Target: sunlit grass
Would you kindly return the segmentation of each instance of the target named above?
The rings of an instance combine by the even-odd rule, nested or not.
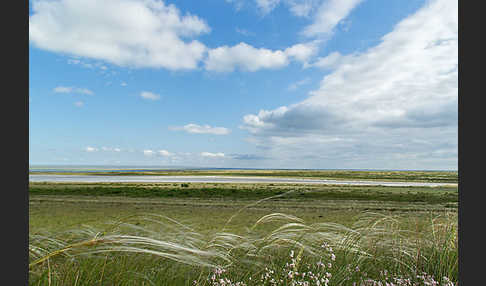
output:
[[[457,214],[430,215],[428,220],[413,230],[413,225],[407,225],[407,217],[368,213],[363,213],[353,226],[349,227],[336,223],[308,223],[296,216],[280,213],[273,213],[261,217],[241,233],[221,232],[202,234],[188,226],[164,216],[150,214],[130,217],[109,223],[104,229],[80,228],[70,231],[53,234],[30,236],[30,261],[29,268],[30,284],[71,285],[171,285],[235,285],[236,281],[243,285],[292,285],[292,281],[306,281],[312,285],[325,285],[325,280],[331,285],[350,285],[354,282],[365,285],[371,281],[395,281],[395,285],[423,285],[423,280],[457,283]],[[159,227],[149,228],[130,223],[135,219],[148,221]],[[410,279],[414,284],[398,284],[397,279]],[[302,273],[308,273],[308,277],[301,277]],[[317,276],[321,284],[315,284]],[[224,279],[225,284],[216,279]]]

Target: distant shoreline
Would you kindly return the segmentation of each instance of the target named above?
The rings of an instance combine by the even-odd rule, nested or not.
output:
[[[111,171],[109,170],[117,171],[121,170],[126,171],[176,171],[199,170],[242,170],[281,171],[363,171],[374,172],[372,171],[381,172],[458,172],[458,170],[421,169],[351,169],[329,168],[269,168],[227,167],[205,167],[183,166],[144,165],[60,165],[34,164],[29,166],[29,172],[52,172],[57,171],[61,172],[68,171],[76,171],[80,170],[92,172],[99,171]]]

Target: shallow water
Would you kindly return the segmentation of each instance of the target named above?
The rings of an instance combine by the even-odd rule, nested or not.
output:
[[[311,184],[344,185],[369,185],[392,186],[428,186],[432,187],[437,186],[453,185],[457,186],[457,184],[445,183],[411,182],[396,182],[374,181],[352,180],[333,180],[311,179],[286,178],[274,177],[245,177],[223,176],[113,176],[91,175],[43,175],[29,174],[29,182],[79,182],[83,183],[102,182],[141,182],[162,183],[166,182],[189,183],[277,183],[288,183],[292,184],[296,183]]]

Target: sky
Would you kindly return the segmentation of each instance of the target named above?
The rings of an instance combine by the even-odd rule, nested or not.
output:
[[[175,166],[231,168],[446,170],[458,170],[458,2],[453,0],[386,0],[216,0],[194,1],[120,0],[30,0],[29,5],[29,165],[108,165]]]

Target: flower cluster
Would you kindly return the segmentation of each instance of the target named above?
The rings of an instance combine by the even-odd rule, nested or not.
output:
[[[322,257],[316,264],[300,264],[302,250],[297,257],[292,249],[289,255],[290,261],[286,262],[281,272],[277,272],[267,267],[261,277],[260,282],[264,285],[280,285],[303,286],[309,286],[313,285],[320,286],[329,286],[330,280],[333,276],[332,272],[333,268],[333,263],[336,259],[336,256],[331,246],[324,242],[321,247],[326,251],[328,255]]]
[[[324,251],[324,253],[317,262],[302,263],[303,248],[296,256],[294,250],[291,250],[287,260],[281,269],[273,269],[267,266],[264,270],[259,279],[252,281],[250,276],[247,282],[233,282],[230,278],[225,277],[226,270],[219,267],[214,269],[207,280],[210,286],[246,286],[248,282],[250,285],[273,286],[283,285],[296,286],[322,286],[341,285],[343,284],[357,286],[458,286],[458,284],[454,284],[449,278],[445,277],[438,281],[431,274],[423,273],[414,277],[399,277],[391,275],[386,269],[381,271],[379,279],[377,280],[369,278],[367,273],[362,270],[359,265],[346,264],[344,273],[342,268],[335,265],[336,257],[334,250],[329,244],[324,243],[320,246]],[[197,281],[193,281],[195,286],[199,285]],[[335,278],[336,275],[340,277]]]
[[[210,286],[246,286],[248,285],[244,282],[238,281],[240,282],[234,282],[232,281],[228,278],[223,275],[226,271],[226,270],[220,267],[216,267],[218,268],[214,269],[208,280]],[[199,284],[197,280],[194,280],[193,283],[194,286],[198,286]]]
[[[359,285],[354,281],[353,286],[398,286],[456,286],[459,284],[455,284],[448,278],[443,276],[442,284],[438,281],[436,281],[434,277],[426,273],[421,274],[416,276],[417,281],[413,282],[411,278],[396,277],[392,277],[388,276],[387,270],[381,272],[384,281],[379,281],[371,279],[364,279]]]

